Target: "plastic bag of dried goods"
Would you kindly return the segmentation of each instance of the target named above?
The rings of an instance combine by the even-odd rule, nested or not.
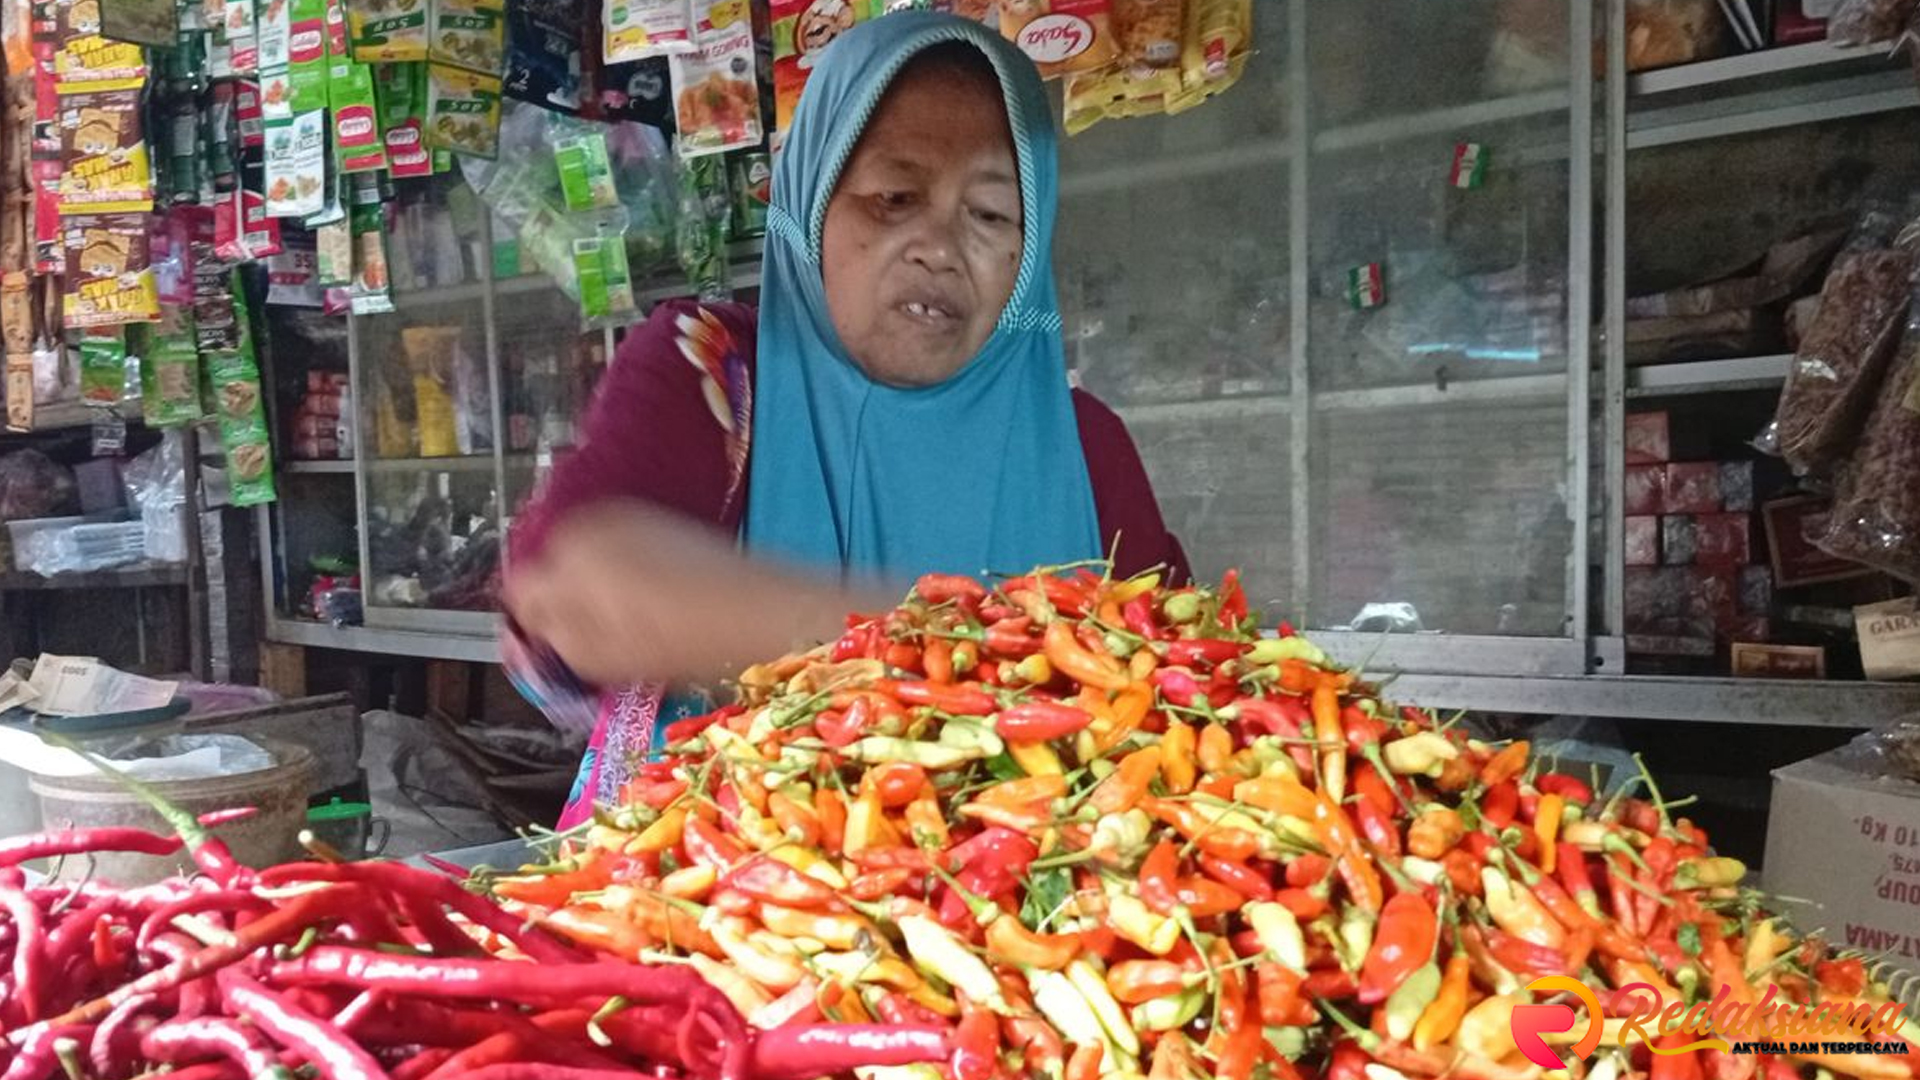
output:
[[[1907,333],[1852,457],[1840,471],[1834,507],[1825,533],[1816,540],[1819,547],[1834,555],[1878,568],[1910,581],[1920,582],[1920,301],[1918,297]]]

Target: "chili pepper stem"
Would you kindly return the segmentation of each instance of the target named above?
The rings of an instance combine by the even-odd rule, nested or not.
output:
[[[1096,858],[1098,853],[1091,848],[1068,852],[1063,854],[1035,860],[1029,864],[1029,869],[1043,870],[1082,864]]]
[[[57,1041],[54,1046],[55,1057],[68,1080],[88,1080],[87,1073],[79,1058],[79,1044],[76,1040],[63,1038]]]
[[[1660,817],[1663,831],[1671,830],[1672,823],[1661,793],[1645,762],[1642,754],[1637,752],[1632,756],[1647,788],[1651,800]]]
[[[1414,808],[1405,796],[1395,775],[1386,765],[1378,743],[1370,742],[1363,745],[1361,752],[1363,757],[1377,772],[1401,808],[1410,818],[1418,816]]]

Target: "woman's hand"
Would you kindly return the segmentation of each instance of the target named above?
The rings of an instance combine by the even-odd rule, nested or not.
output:
[[[638,682],[698,683],[729,677],[749,666],[838,635],[848,612],[890,608],[898,597],[859,594],[741,555],[728,535],[644,502],[626,501],[588,505],[567,515],[552,531],[537,559],[510,564],[505,576],[504,603],[524,634],[549,646],[581,677],[599,684]]]

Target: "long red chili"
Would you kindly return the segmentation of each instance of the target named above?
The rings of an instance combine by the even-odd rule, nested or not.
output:
[[[984,586],[972,578],[962,575],[927,573],[918,578],[914,586],[914,591],[929,604],[938,605],[953,601],[961,601],[963,606],[976,606],[987,598],[987,591]]]
[[[13,999],[19,1003],[24,1021],[31,1022],[41,1019],[41,1009],[47,1002],[44,995],[43,979],[46,959],[42,912],[25,891],[14,885],[0,885],[0,907],[4,907],[14,925],[15,938],[11,968],[13,987]]]
[[[220,972],[216,979],[229,1012],[247,1017],[252,1024],[283,1046],[305,1056],[327,1080],[386,1080],[386,1072],[366,1051],[328,1023],[295,1006],[231,966]]]
[[[1272,885],[1259,873],[1244,863],[1202,852],[1198,861],[1202,872],[1217,881],[1232,888],[1247,899],[1261,901],[1271,900],[1274,896]]]
[[[87,1057],[95,1072],[104,1077],[128,1076],[140,1050],[140,1032],[135,1022],[142,1019],[144,1013],[156,1006],[157,999],[153,997],[139,997],[121,1003],[93,1030]],[[145,1023],[154,1023],[150,1018]]]
[[[908,705],[930,707],[949,714],[982,716],[991,715],[998,707],[998,701],[992,694],[980,689],[964,685],[950,685],[921,681],[877,680],[872,685],[877,692],[889,695]]]
[[[0,866],[13,866],[32,860],[95,852],[124,852],[162,856],[171,855],[181,848],[179,837],[164,836],[141,829],[122,827],[100,827],[84,829],[65,829],[15,837],[0,842]]]
[[[200,1018],[191,1020],[178,1020],[160,1024],[145,1034],[140,1043],[141,1053],[148,1059],[165,1062],[185,1062],[207,1057],[224,1057],[238,1067],[252,1080],[290,1080],[292,1072],[281,1065],[275,1054],[238,1021],[224,1018]]]
[[[1178,851],[1172,840],[1161,840],[1149,853],[1141,865],[1138,876],[1141,900],[1161,915],[1171,913],[1179,906],[1177,861]]]
[[[528,956],[544,965],[579,963],[583,955],[543,931],[528,927],[516,916],[471,893],[445,876],[395,863],[364,862],[335,864],[315,863],[290,864],[261,871],[260,880],[266,884],[288,884],[305,881],[357,882],[390,892],[412,892],[445,906],[465,919],[508,940]]]
[[[1182,667],[1214,667],[1240,657],[1247,648],[1243,643],[1220,639],[1197,638],[1175,640],[1165,643],[1165,661],[1170,665]]]

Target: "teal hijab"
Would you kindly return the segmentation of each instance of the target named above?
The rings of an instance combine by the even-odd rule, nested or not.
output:
[[[1057,195],[1056,147],[1052,119],[1035,68],[1017,49],[975,21],[904,11],[861,24],[834,40],[811,75],[775,168],[759,317],[750,489],[742,539],[753,550],[823,568],[876,571],[894,579],[926,572],[1007,572],[1101,556],[1099,527],[1066,373],[1050,256]],[[1023,251],[1013,296],[983,349],[945,383],[902,390],[874,382],[847,355],[829,319],[820,264],[821,241],[830,195],[868,120],[899,70],[917,53],[947,41],[979,47],[998,73],[1015,142],[1024,219]]]

